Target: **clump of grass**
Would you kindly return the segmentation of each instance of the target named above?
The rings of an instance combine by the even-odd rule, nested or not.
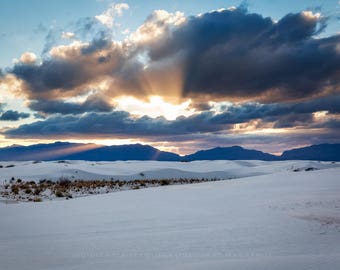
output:
[[[170,183],[170,181],[166,179],[162,179],[161,181],[160,179],[160,185],[163,186],[171,184]]]
[[[42,189],[40,188],[36,188],[33,193],[35,195],[39,195],[42,191]]]
[[[19,193],[19,187],[16,185],[12,185],[11,188],[11,192],[16,195],[20,194]]]
[[[17,200],[32,201],[36,198],[48,198],[50,193],[58,198],[62,198],[69,199],[73,196],[80,196],[105,193],[121,190],[134,189],[139,189],[149,187],[151,187],[184,184],[190,184],[208,181],[217,181],[218,179],[193,178],[189,179],[188,178],[170,179],[172,178],[164,179],[148,179],[142,178],[130,181],[124,180],[104,180],[106,179],[98,180],[74,180],[70,181],[69,179],[64,177],[55,182],[45,179],[43,179],[37,182],[33,181],[23,181],[20,179],[15,180],[14,177],[8,183],[3,185],[4,189],[0,191],[2,196],[13,198]]]
[[[65,196],[64,195],[62,192],[63,191],[58,190],[55,191],[55,196],[60,198]]]

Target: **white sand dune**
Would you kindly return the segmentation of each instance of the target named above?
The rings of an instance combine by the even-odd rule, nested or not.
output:
[[[0,269],[13,270],[61,269],[65,270],[150,269],[196,269],[200,270],[239,269],[265,269],[334,270],[340,267],[340,169],[337,164],[299,161],[295,162],[218,161],[185,163],[133,162],[102,163],[93,165],[86,162],[72,162],[67,169],[77,169],[97,175],[111,175],[112,170],[118,175],[132,176],[144,171],[146,175],[173,169],[188,172],[202,173],[213,172],[235,172],[243,170],[240,174],[261,173],[261,175],[226,181],[208,182],[198,184],[170,186],[120,192],[61,201],[50,201],[39,203],[0,204]],[[63,164],[48,162],[33,165],[27,163],[15,163],[15,168],[6,168],[24,176],[24,167],[29,177],[42,176],[50,172],[60,173]],[[303,169],[314,167],[320,170],[308,171]]]
[[[183,162],[134,161],[100,162],[78,161],[55,161],[35,163],[30,161],[26,162],[4,162],[0,163],[4,167],[0,169],[0,181],[10,180],[12,177],[32,181],[37,181],[42,179],[57,180],[62,177],[72,179],[94,180],[103,179],[109,180],[112,179],[124,180],[166,178],[217,178],[221,179],[238,178],[275,173],[283,171],[302,170],[309,168],[322,169],[340,166],[340,163],[309,161],[287,161],[277,162],[255,161],[205,161]],[[14,165],[14,167],[5,168],[10,165]]]

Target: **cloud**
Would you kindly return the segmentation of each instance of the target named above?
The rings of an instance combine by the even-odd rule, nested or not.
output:
[[[43,60],[41,64],[34,65],[30,64],[19,63],[14,66],[10,73],[23,82],[20,93],[30,99],[48,99],[72,97],[88,93],[91,89],[96,88],[97,84],[121,68],[120,64],[124,60],[121,46],[119,44],[106,41],[94,41],[90,43],[83,43],[75,42],[68,46],[63,45],[55,47],[51,50],[51,57]],[[107,52],[97,53],[96,48],[102,50],[103,46],[107,46]]]
[[[13,138],[29,138],[34,137],[45,138],[52,136],[57,138],[70,136],[79,137],[86,137],[95,135],[98,137],[104,137],[108,138],[113,136],[126,137],[142,137],[166,135],[173,135],[188,134],[198,132],[209,132],[221,130],[221,125],[228,126],[223,123],[215,123],[211,112],[203,113],[188,117],[179,117],[175,120],[171,121],[162,117],[152,118],[147,116],[143,116],[138,118],[124,111],[114,111],[109,113],[90,113],[78,116],[56,116],[48,118],[44,121],[40,121],[30,124],[21,125],[20,127],[5,131],[6,137]]]
[[[112,28],[113,26],[115,16],[122,16],[124,10],[128,10],[129,9],[129,5],[126,3],[120,3],[116,4],[113,4],[106,10],[101,14],[94,17],[98,20],[98,21],[104,25],[109,28]]]
[[[180,12],[170,13],[163,10],[154,11],[139,28],[123,41],[114,41],[111,34],[105,29],[98,27],[98,20],[91,18],[84,19],[78,22],[79,29],[75,32],[93,33],[92,41],[86,42],[76,42],[66,45],[55,46],[49,49],[51,55],[39,64],[18,63],[9,72],[24,82],[25,87],[21,92],[32,99],[51,98],[58,96],[64,98],[85,93],[95,85],[105,84],[106,88],[101,93],[111,98],[123,95],[136,97],[142,99],[150,95],[159,95],[172,102],[181,102],[189,97],[197,104],[207,100],[214,101],[226,100],[271,102],[304,100],[340,91],[339,73],[340,69],[340,55],[338,50],[340,35],[336,35],[325,38],[316,37],[326,26],[325,18],[319,14],[308,11],[288,14],[276,22],[269,18],[253,13],[249,13],[243,8],[226,9],[189,17]],[[118,15],[125,5],[111,8]]]
[[[101,129],[104,134],[123,134],[125,129],[128,134],[173,134],[187,134],[191,132],[213,132],[230,129],[234,125],[260,119],[263,126],[271,122],[272,128],[287,128],[297,126],[305,126],[314,121],[313,112],[326,111],[330,114],[339,114],[340,70],[339,35],[322,38],[317,36],[326,26],[325,18],[320,14],[309,11],[288,14],[275,23],[271,18],[247,12],[244,7],[220,10],[189,17],[180,12],[171,13],[163,10],[155,10],[136,31],[132,33],[123,41],[114,41],[111,32],[96,18],[84,18],[76,23],[77,29],[69,35],[81,36],[82,32],[91,34],[89,41],[74,41],[69,44],[49,47],[49,56],[44,58],[38,63],[34,54],[28,52],[22,55],[22,60],[2,75],[2,85],[27,99],[28,108],[43,114],[74,114],[72,122],[77,126],[87,117],[98,118],[98,124],[105,119],[116,125],[118,129]],[[163,118],[137,118],[129,114],[112,112],[112,106],[109,101],[120,96],[133,96],[143,100],[151,96],[161,96],[165,100],[178,103],[191,99],[193,108],[199,113],[189,117],[182,117],[170,122]],[[61,122],[63,117],[59,116],[38,123],[51,127],[55,125],[62,130],[67,131]],[[237,101],[216,113],[211,101]],[[110,7],[110,13],[119,16],[126,6],[117,4]],[[68,99],[81,100],[89,94],[90,98],[83,102],[73,102]],[[83,123],[81,132],[91,131]],[[24,127],[19,127],[17,131],[13,130],[7,134],[18,132]],[[150,128],[143,132],[143,124]],[[34,128],[40,128],[39,124],[33,123]],[[90,97],[93,92],[97,93],[97,97]],[[87,112],[92,114],[76,116]],[[136,131],[132,131],[129,127],[134,127]],[[33,130],[26,125],[25,129]],[[77,127],[73,132],[77,134]]]
[[[152,61],[162,61],[166,58],[174,56],[182,51],[184,67],[183,96],[194,98],[198,96],[219,99],[232,98],[240,100],[248,99],[267,100],[290,100],[303,98],[321,94],[325,89],[339,91],[339,82],[340,56],[335,49],[340,40],[338,35],[327,38],[312,38],[325,28],[325,22],[320,17],[309,12],[303,12],[295,14],[288,14],[276,23],[269,18],[265,18],[258,14],[250,14],[241,9],[217,11],[188,18],[186,23],[176,29],[169,35],[151,46],[148,54]]]
[[[300,126],[302,128],[310,128],[321,124],[316,122],[313,116],[313,112],[324,111],[328,110],[332,113],[338,113],[340,102],[340,96],[323,98],[301,103],[278,104],[280,103],[266,104],[253,103],[235,104],[228,105],[223,112],[204,111],[187,117],[181,116],[172,121],[168,120],[163,117],[152,118],[147,116],[137,117],[127,112],[121,111],[116,111],[105,113],[90,113],[78,116],[61,116],[51,117],[46,120],[24,125],[7,131],[4,134],[9,137],[46,137],[50,136],[61,137],[69,136],[80,137],[94,136],[103,137],[119,136],[124,137],[151,137],[169,135],[183,135],[188,134],[232,131],[235,124],[246,123],[251,124],[251,120],[260,120],[256,127],[264,126],[269,123],[272,128],[283,128]],[[59,104],[58,111],[71,112],[76,110],[70,104]],[[51,112],[56,112],[55,107],[51,106]],[[79,112],[82,112],[83,107],[78,107]],[[330,119],[326,117],[322,123],[326,122]]]
[[[57,113],[62,114],[81,114],[87,112],[108,112],[112,111],[113,107],[109,104],[101,97],[93,95],[88,97],[83,103],[77,102],[67,102],[60,100],[36,100],[29,102],[28,106],[31,110],[46,114],[53,114]]]
[[[76,35],[72,32],[62,32],[61,37],[63,39],[73,39],[75,36]]]
[[[134,46],[140,46],[152,44],[151,46],[155,46],[157,42],[162,40],[163,38],[171,35],[172,31],[182,25],[186,22],[186,18],[184,13],[178,11],[173,13],[162,10],[155,10],[152,14],[148,16],[144,23],[134,32],[130,36],[128,40],[129,43]]]
[[[30,52],[26,52],[22,54],[19,60],[20,60],[21,63],[26,64],[34,64],[36,62],[37,58],[37,57],[34,53]]]
[[[30,117],[30,115],[29,113],[25,113],[11,110],[10,110],[3,112],[0,116],[0,121],[17,121],[21,119],[24,119]]]
[[[90,114],[80,117],[73,116],[55,117],[28,125],[23,125],[17,129],[7,130],[5,133],[7,139],[12,138],[28,139],[35,138],[37,139],[42,138],[65,139],[74,138],[91,139],[95,135],[95,139],[106,138],[138,138],[138,140],[153,144],[155,146],[161,147],[174,146],[180,149],[181,153],[191,153],[199,149],[206,149],[218,146],[223,146],[242,145],[249,148],[253,148],[271,152],[278,152],[289,148],[321,143],[339,143],[339,121],[326,122],[322,125],[316,126],[310,130],[302,129],[292,130],[292,132],[278,133],[248,134],[234,133],[225,126],[225,130],[205,132],[194,132],[202,128],[195,126],[193,122],[190,128],[186,127],[186,122],[180,119],[175,121],[168,121],[163,118],[153,119],[146,117],[137,120],[127,113],[123,112],[111,112],[113,113],[99,115],[95,113]]]

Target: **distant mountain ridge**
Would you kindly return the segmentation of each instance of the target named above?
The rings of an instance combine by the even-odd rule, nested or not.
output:
[[[266,153],[260,151],[254,150],[245,149],[239,146],[233,146],[231,147],[217,147],[212,149],[206,150],[202,150],[190,155],[185,156],[184,159],[189,161],[196,160],[261,160],[270,161],[277,160],[280,158],[277,156]]]
[[[13,161],[38,160],[79,160],[102,161],[131,160],[148,160],[171,161],[176,161],[180,160],[180,156],[176,154],[159,150],[148,145],[135,144],[127,145],[122,145],[108,146],[92,144],[71,143],[67,142],[57,142],[49,144],[39,144],[27,146],[13,146],[2,148],[0,148],[0,161],[10,160]]]
[[[201,150],[189,155],[183,156],[173,153],[159,150],[149,145],[136,144],[108,146],[103,145],[59,142],[48,144],[39,144],[27,146],[14,145],[2,148],[0,148],[0,161],[15,161],[42,160],[46,161],[53,160],[87,160],[91,161],[146,160],[169,161],[184,161],[207,160],[261,160],[268,161],[291,160],[309,160],[332,161],[340,161],[340,144],[322,144],[316,145],[284,151],[281,156],[278,156],[255,150],[246,149],[240,146],[224,147],[218,147],[206,150]]]
[[[282,153],[281,158],[287,160],[311,160],[334,161],[340,161],[340,144],[320,144],[318,145],[313,145],[306,147],[289,150]]]

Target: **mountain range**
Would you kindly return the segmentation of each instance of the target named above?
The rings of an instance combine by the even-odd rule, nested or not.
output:
[[[279,156],[255,150],[246,149],[239,146],[225,147],[219,147],[207,150],[202,150],[192,154],[184,156],[169,152],[161,151],[149,145],[136,144],[112,146],[108,146],[93,144],[87,144],[63,142],[57,142],[49,144],[38,144],[27,146],[13,145],[8,147],[0,148],[0,160],[3,161],[52,160],[78,160],[101,161],[134,160],[182,161],[207,160],[261,160],[268,161],[291,160],[309,160],[332,161],[340,161],[340,144],[321,144],[285,151]]]

